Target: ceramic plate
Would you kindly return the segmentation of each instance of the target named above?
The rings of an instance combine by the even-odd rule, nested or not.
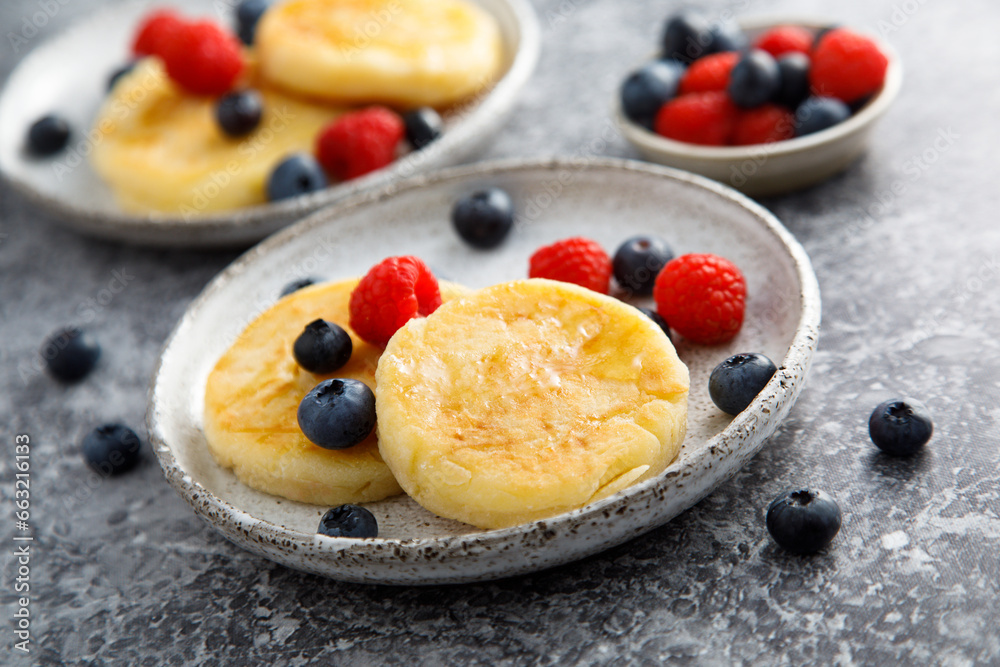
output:
[[[180,214],[133,215],[119,210],[110,190],[90,167],[85,157],[95,139],[86,135],[103,99],[109,74],[128,60],[129,44],[140,19],[151,7],[174,6],[187,16],[209,16],[229,26],[235,0],[210,3],[200,0],[143,0],[113,3],[35,48],[12,73],[0,98],[0,172],[37,203],[55,212],[57,220],[88,234],[151,245],[187,247],[250,244],[322,206],[366,188],[435,168],[457,163],[475,153],[498,130],[536,64],[540,41],[537,19],[526,0],[472,0],[497,17],[506,47],[505,75],[486,94],[446,113],[444,135],[426,148],[396,161],[389,167],[351,182],[298,198],[185,220]],[[36,159],[26,155],[24,147],[27,130],[36,119],[55,110],[68,119],[75,131],[67,150],[51,158]]]
[[[238,545],[287,566],[348,581],[393,584],[429,584],[490,579],[532,571],[577,559],[620,543],[668,521],[714,489],[754,455],[790,409],[799,392],[817,342],[820,308],[817,281],[804,251],[772,214],[738,193],[703,178],[662,167],[620,160],[487,163],[419,176],[392,187],[375,189],[323,210],[256,246],[214,279],[184,315],[165,346],[152,385],[148,422],[151,441],[169,482],[206,522]],[[576,511],[507,529],[487,531],[433,516],[404,495],[367,505],[380,525],[380,538],[360,541],[314,534],[325,507],[300,504],[248,489],[213,461],[201,429],[205,382],[212,367],[249,321],[275,301],[284,283],[307,274],[334,280],[359,275],[386,256],[412,253],[424,259],[438,275],[476,288],[526,276],[529,256],[538,246],[573,235],[591,236],[612,252],[628,235],[654,233],[667,239],[677,253],[708,252],[726,256],[742,268],[748,283],[747,319],[738,337],[726,346],[706,347],[678,342],[678,353],[692,372],[688,432],[678,459],[660,476]],[[502,248],[478,252],[465,245],[452,230],[448,215],[455,199],[486,186],[504,187],[515,200],[520,220]],[[715,409],[706,391],[709,372],[729,355],[756,350],[775,360],[780,369],[749,408],[734,420]]]

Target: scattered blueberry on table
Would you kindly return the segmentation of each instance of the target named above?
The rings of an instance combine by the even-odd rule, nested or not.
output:
[[[82,443],[82,449],[85,460],[90,467],[100,474],[107,476],[114,476],[130,470],[136,466],[140,460],[141,443],[136,433],[131,429],[121,424],[106,424],[96,428],[85,436]]]
[[[95,366],[101,354],[101,346],[91,332],[75,326],[58,329],[47,338],[41,349],[41,354],[50,373],[56,378],[65,382],[75,382],[89,374]]]
[[[767,509],[765,522],[767,529],[777,544],[786,550],[798,554],[811,554],[817,552],[830,544],[840,529],[842,521],[841,513],[838,505],[832,497],[823,491],[806,488],[802,488],[784,492],[772,501]]]
[[[869,434],[874,444],[885,453],[895,456],[907,456],[915,454],[929,441],[933,433],[933,421],[929,411],[923,403],[911,398],[899,398],[883,402],[877,406],[869,418]]]

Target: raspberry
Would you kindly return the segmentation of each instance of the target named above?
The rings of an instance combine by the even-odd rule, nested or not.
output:
[[[843,28],[828,31],[818,43],[813,53],[809,79],[812,91],[817,96],[833,97],[850,104],[876,92],[883,84],[888,63],[888,59],[871,39]]]
[[[748,145],[770,143],[794,138],[795,116],[783,107],[773,104],[766,104],[756,108],[741,111],[735,121],[731,140],[732,145]]]
[[[174,10],[163,9],[150,12],[139,25],[132,47],[132,53],[136,56],[143,56],[154,55],[162,57],[165,47],[173,38],[174,33],[184,25],[184,21]]]
[[[659,314],[667,321],[674,330],[693,342],[712,345],[727,342],[737,334],[742,325],[745,307],[746,285],[743,275],[737,267],[724,258],[710,254],[687,254],[670,261],[658,275],[653,294]]]
[[[427,316],[439,307],[442,302],[437,280],[426,265],[419,258],[411,256],[398,256],[385,259],[370,269],[351,294],[349,306],[351,327],[361,338],[370,343],[384,347],[395,332],[411,319],[420,316]]]
[[[355,178],[384,167],[393,162],[398,144],[404,136],[405,127],[401,117],[385,107],[374,106],[365,109],[344,114],[325,128],[317,138],[316,152],[319,161],[331,176],[341,181]]]
[[[529,278],[546,278],[575,284],[603,294],[608,294],[612,272],[612,263],[610,257],[597,242],[583,237],[571,237],[540,248],[529,258]]]
[[[243,68],[243,61],[239,43],[233,35],[210,21],[199,21],[190,23],[182,23],[176,30],[168,34],[170,38],[163,47],[161,55],[165,62],[167,72],[171,79],[188,92],[198,95],[221,95],[230,90]]]
[[[759,36],[753,47],[769,52],[775,59],[790,52],[798,52],[809,54],[814,42],[814,34],[804,27],[786,25],[769,29]]]
[[[655,129],[658,134],[674,140],[703,145],[724,145],[728,142],[738,110],[725,92],[719,91],[688,94],[670,101],[661,108],[656,117]]]
[[[724,52],[705,56],[693,62],[684,74],[679,87],[679,94],[683,95],[696,92],[725,91],[729,83],[730,72],[739,60],[741,55],[737,52]]]

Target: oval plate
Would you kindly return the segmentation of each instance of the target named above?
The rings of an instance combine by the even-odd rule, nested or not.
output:
[[[701,177],[638,162],[615,160],[557,161],[487,163],[443,171],[364,193],[317,213],[253,248],[214,279],[186,312],[164,347],[153,381],[147,418],[151,441],[169,482],[203,520],[239,546],[287,566],[347,581],[389,584],[429,584],[482,580],[524,573],[571,561],[618,544],[665,523],[709,493],[750,459],[787,413],[799,393],[817,341],[821,305],[817,281],[804,251],[773,215],[740,194]],[[678,458],[662,475],[573,512],[507,529],[487,531],[436,517],[404,495],[365,505],[378,517],[380,538],[360,540],[315,535],[324,507],[301,504],[252,490],[214,462],[201,429],[205,382],[215,363],[251,319],[272,304],[287,281],[308,274],[334,279],[359,275],[388,255],[415,254],[428,262],[438,275],[476,288],[526,276],[529,255],[539,246],[573,235],[591,236],[611,251],[629,235],[651,232],[667,239],[677,253],[710,252],[725,256],[742,268],[748,283],[747,315],[741,333],[728,345],[707,347],[678,342],[678,353],[692,371],[688,433]],[[500,249],[486,252],[469,249],[450,228],[449,215],[454,200],[485,186],[499,186],[510,192],[520,213],[517,227]],[[741,351],[761,351],[777,362],[780,369],[751,406],[734,420],[716,409],[707,393],[708,374],[722,360]]]
[[[151,245],[182,247],[245,245],[259,240],[316,209],[361,190],[427,170],[458,163],[494,137],[535,66],[539,54],[540,34],[536,17],[526,0],[473,0],[497,18],[506,48],[505,72],[500,80],[485,94],[444,114],[445,131],[441,138],[424,149],[404,156],[388,167],[361,178],[289,200],[187,218],[163,213],[139,215],[122,212],[109,189],[85,159],[95,139],[86,135],[104,97],[108,75],[127,60],[130,40],[142,16],[152,8],[166,4],[189,16],[206,16],[208,6],[220,13],[208,16],[228,26],[235,1],[208,4],[201,0],[143,0],[109,5],[34,49],[13,71],[0,97],[0,173],[37,204],[52,211],[59,222],[90,235]],[[51,158],[37,159],[26,154],[24,147],[27,130],[38,117],[54,111],[66,117],[75,130],[67,150]]]

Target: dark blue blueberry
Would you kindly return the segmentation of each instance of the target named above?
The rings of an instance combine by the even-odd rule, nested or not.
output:
[[[648,317],[661,328],[661,329],[672,343],[672,336],[667,322],[659,313],[651,309],[645,308],[639,308],[640,311]]]
[[[120,424],[106,424],[95,429],[85,436],[82,445],[83,455],[89,466],[104,477],[111,476],[131,470],[140,460],[140,440],[133,430]]]
[[[929,441],[933,433],[933,424],[931,416],[925,405],[919,401],[908,397],[882,402],[872,413],[869,420],[869,433],[874,444],[885,453],[895,456],[907,456],[916,453]]]
[[[749,39],[736,22],[731,19],[723,21],[720,21],[712,24],[710,29],[711,35],[711,41],[707,53],[716,53],[730,51],[745,51],[749,46]]]
[[[678,13],[669,18],[665,24],[661,42],[661,57],[687,64],[711,52],[710,48],[715,40],[710,23],[704,15],[694,11],[687,10]]]
[[[59,152],[67,145],[71,131],[68,123],[63,118],[50,114],[41,118],[30,126],[27,139],[29,151],[38,156],[48,156]]]
[[[461,238],[474,247],[482,249],[494,248],[501,243],[509,233],[514,224],[514,207],[512,199],[504,190],[497,188],[489,188],[459,199],[455,204],[451,213],[451,219],[454,227]]]
[[[662,106],[676,95],[680,80],[684,72],[683,66],[674,61],[657,60],[647,64],[627,77],[620,88],[620,98],[623,111],[626,117],[648,129],[652,129],[656,115]]]
[[[242,137],[253,131],[260,123],[263,113],[263,99],[258,91],[250,89],[230,93],[222,97],[218,102],[215,110],[216,120],[224,133],[232,137]]]
[[[109,77],[106,90],[111,91],[122,77],[131,72],[135,66],[135,62],[130,62],[116,69]]]
[[[432,142],[441,136],[443,129],[443,122],[440,115],[432,107],[422,107],[402,115],[406,138],[414,149],[419,150]]]
[[[336,324],[322,319],[316,319],[305,327],[303,332],[298,336],[293,345],[293,354],[298,364],[307,371],[318,374],[328,374],[344,366],[351,357],[353,346],[350,336],[343,328]]]
[[[269,200],[274,201],[297,196],[323,189],[329,184],[322,168],[316,160],[311,155],[304,153],[298,153],[290,156],[275,167],[268,179],[267,190]]]
[[[709,379],[709,390],[711,398],[720,410],[734,416],[746,409],[768,382],[777,370],[775,364],[767,357],[758,353],[741,353],[728,358],[713,370]]]
[[[260,18],[270,5],[273,0],[244,0],[236,7],[236,32],[242,42],[247,45],[252,45],[254,41],[256,27]]]
[[[761,105],[769,101],[773,98],[780,86],[780,74],[778,66],[773,57],[764,50],[754,49],[743,56],[733,69],[730,76],[730,82],[727,90],[733,103],[742,108],[753,108]]]
[[[797,108],[795,114],[795,136],[803,136],[824,130],[842,122],[850,117],[850,109],[839,99],[825,97],[810,97]]]
[[[101,347],[92,334],[78,327],[70,326],[56,331],[45,341],[41,349],[41,354],[51,374],[57,379],[68,382],[80,380],[94,368],[101,354]]]
[[[654,283],[663,266],[675,256],[672,249],[663,239],[652,236],[633,236],[619,246],[614,255],[612,264],[614,277],[620,286],[631,293],[641,296],[648,296],[652,294]]]
[[[372,538],[377,537],[378,531],[377,521],[370,511],[357,505],[345,504],[327,511],[321,519],[318,530],[319,534],[332,537],[365,538]]]
[[[297,414],[298,424],[306,437],[315,444],[326,449],[346,449],[362,442],[373,432],[376,422],[375,397],[371,389],[361,381],[350,379],[329,379],[320,383],[309,392],[300,403]]]
[[[316,283],[317,279],[310,277],[305,277],[290,282],[283,287],[279,295],[279,298],[287,296],[305,287],[307,287]]]
[[[812,554],[827,546],[833,539],[841,527],[841,512],[835,500],[823,491],[808,489],[798,489],[785,492],[771,502],[766,512],[766,526],[772,537],[783,548],[796,554]]]
[[[805,54],[796,52],[784,55],[777,60],[780,77],[780,84],[774,98],[775,102],[788,108],[794,110],[808,97],[810,92],[809,75],[810,60]]]

